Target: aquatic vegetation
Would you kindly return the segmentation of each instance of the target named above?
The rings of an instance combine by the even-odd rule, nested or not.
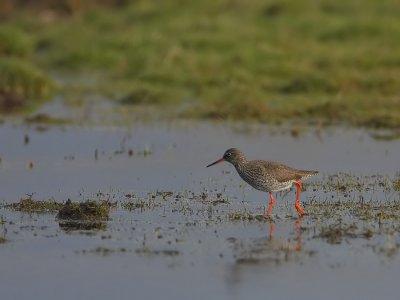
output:
[[[116,250],[104,247],[97,247],[96,249],[87,251],[88,250],[82,250],[82,254],[91,253],[92,253],[104,256],[109,255],[116,252]],[[124,252],[126,251],[122,251],[120,252]]]
[[[75,251],[77,252],[75,253],[82,254],[95,254],[103,256],[105,256],[117,253],[134,253],[139,255],[148,256],[171,256],[171,257],[180,255],[180,251],[176,250],[156,250],[148,248],[148,247],[136,249],[120,248],[97,247],[97,248],[90,250]]]
[[[392,179],[387,176],[379,175],[380,174],[365,176],[360,176],[351,174],[343,173],[338,173],[336,174],[329,175],[321,180],[316,180],[312,182],[307,182],[304,184],[305,188],[309,189],[309,188],[315,191],[334,192],[344,193],[349,193],[365,191],[384,190],[392,190]]]
[[[304,204],[310,217],[317,217],[322,216],[330,218],[344,214],[353,216],[361,220],[368,220],[381,221],[391,219],[400,219],[400,202],[395,200],[393,201],[387,201],[383,202],[374,200],[354,200],[348,199],[350,200],[339,201],[341,200],[333,201],[317,201],[315,200]]]
[[[151,256],[155,255],[174,256],[178,256],[180,253],[180,251],[176,250],[156,250],[145,247],[145,248],[136,249],[135,252],[136,253],[142,255]]]
[[[130,199],[131,200],[125,202],[125,201],[120,204],[122,208],[130,211],[138,209],[142,211],[148,209],[153,209],[156,207],[162,206],[160,202],[156,200],[156,196],[162,195],[163,199],[167,196],[163,196],[161,193],[158,192],[154,193],[150,193],[147,198],[138,198],[130,194],[129,195],[125,195],[125,197]]]
[[[264,215],[254,215],[251,213],[247,211],[236,211],[234,212],[230,212],[228,215],[228,219],[231,221],[265,221],[269,219]]]
[[[104,201],[96,202],[98,201],[88,200],[84,202],[73,202],[70,200],[68,200],[59,211],[56,217],[58,220],[71,221],[92,221],[90,222],[99,221],[107,221],[109,218],[109,212],[112,205],[110,202]]]
[[[20,202],[10,204],[6,204],[4,207],[12,209],[18,211],[30,213],[53,213],[59,210],[63,207],[63,204],[55,201],[53,200],[33,200],[31,196],[30,197],[24,198],[19,201]]]
[[[397,180],[394,180],[393,184],[394,188],[396,191],[400,191],[400,179],[395,179]]]
[[[71,121],[67,119],[63,118],[57,118],[47,114],[45,114],[39,113],[41,114],[36,114],[25,119],[25,122],[31,124],[39,124],[58,125],[63,125],[71,123]]]

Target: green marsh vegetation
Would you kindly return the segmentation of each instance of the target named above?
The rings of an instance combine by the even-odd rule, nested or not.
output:
[[[29,111],[35,108],[42,103],[48,97],[53,85],[52,81],[46,71],[40,69],[33,60],[34,44],[29,34],[18,28],[0,23],[0,113],[5,114],[18,112],[24,109]]]
[[[106,201],[102,201],[100,202],[92,200],[87,200],[83,202],[72,202],[71,200],[67,200],[67,201],[58,212],[56,217],[58,220],[77,221],[107,221],[109,218],[109,212],[112,204]]]
[[[53,81],[57,81],[57,93],[68,99],[97,95],[111,99],[119,105],[144,105],[166,110],[175,116],[224,120],[249,120],[275,123],[286,121],[326,124],[344,123],[358,126],[400,128],[400,39],[400,4],[395,0],[376,1],[372,0],[359,1],[355,0],[333,3],[327,0],[279,1],[244,0],[196,1],[110,1],[90,1],[85,5],[72,5],[70,1],[60,1],[58,5],[49,6],[50,1],[37,1],[37,7],[15,7],[3,12],[0,24],[0,99],[43,99],[50,93]]]

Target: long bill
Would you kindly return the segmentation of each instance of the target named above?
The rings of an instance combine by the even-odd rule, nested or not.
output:
[[[206,166],[207,168],[214,165],[225,161],[224,158],[222,158]]]

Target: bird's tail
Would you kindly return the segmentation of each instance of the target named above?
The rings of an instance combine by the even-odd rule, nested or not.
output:
[[[298,174],[302,179],[307,178],[315,175],[319,173],[319,171],[311,170],[298,170]]]

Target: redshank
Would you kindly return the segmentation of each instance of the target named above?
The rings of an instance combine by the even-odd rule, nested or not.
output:
[[[222,158],[207,166],[208,167],[226,161],[233,164],[241,178],[254,188],[261,191],[269,192],[270,197],[270,201],[267,213],[267,217],[270,216],[274,202],[274,198],[272,192],[276,192],[288,189],[292,186],[293,183],[297,185],[297,192],[295,206],[298,212],[301,216],[305,214],[300,204],[300,195],[302,184],[301,180],[305,179],[318,173],[318,171],[300,170],[289,167],[283,164],[271,161],[257,160],[248,161],[242,152],[236,148],[227,149]]]

